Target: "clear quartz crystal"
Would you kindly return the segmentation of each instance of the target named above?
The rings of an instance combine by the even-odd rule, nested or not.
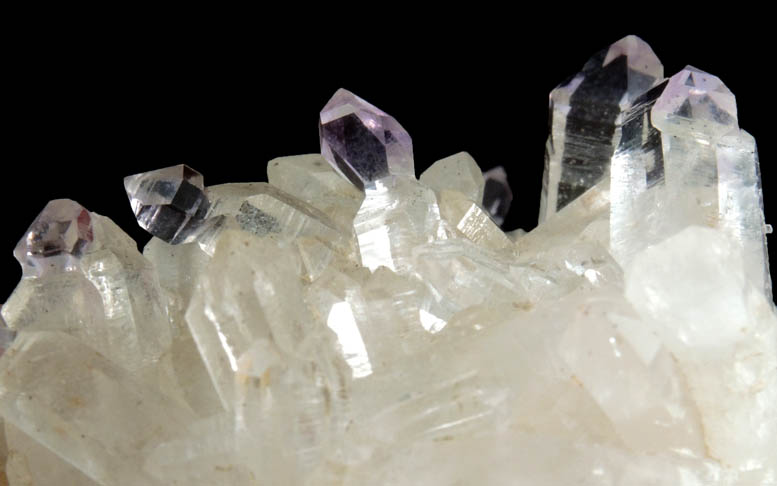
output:
[[[209,203],[204,191],[203,176],[184,164],[125,177],[124,184],[131,206],[140,226],[153,235],[168,242],[175,243],[187,241],[198,226],[208,209]]]
[[[394,119],[347,91],[339,90],[320,114],[321,153],[277,158],[267,162],[268,183],[234,183],[205,187],[201,176],[182,165],[128,177],[127,190],[140,224],[155,235],[143,250],[109,219],[66,199],[50,202],[14,251],[25,272],[0,315],[0,484],[259,486],[457,485],[777,485],[777,313],[771,299],[760,179],[755,139],[738,127],[734,97],[718,78],[689,67],[667,80],[651,48],[631,35],[593,57],[580,73],[551,93],[552,122],[541,225],[529,231],[500,229],[513,197],[502,166],[483,173],[464,151],[436,162],[415,179],[410,138]]]
[[[483,201],[485,181],[484,176],[479,167],[471,155],[466,152],[461,152],[437,161],[419,176],[419,181],[438,192],[445,190],[456,190],[478,204]]]
[[[716,227],[738,243],[745,253],[744,264],[749,281],[767,295],[772,296],[766,249],[766,228],[763,211],[757,154],[754,138],[738,128],[736,103],[734,96],[718,78],[694,68],[687,67],[673,76],[651,110],[651,120],[661,134],[664,169],[664,180],[659,189],[663,192],[659,200],[655,200],[655,195],[647,193],[634,198],[631,202],[641,206],[637,213],[653,223],[643,225],[623,244],[631,246],[631,252],[658,242],[690,225]],[[621,257],[621,263],[625,265],[629,259]],[[623,224],[635,224],[627,221]]]
[[[153,480],[142,470],[142,444],[172,436],[191,419],[188,411],[167,398],[154,387],[138,382],[137,378],[108,361],[104,356],[84,345],[74,338],[58,332],[41,331],[21,334],[4,356],[3,363],[5,372],[0,380],[0,412],[7,421],[64,459],[99,484],[162,484]]]
[[[37,217],[15,248],[14,255],[21,265],[25,276],[36,276],[52,271],[66,271],[75,269],[78,265],[78,260],[86,250],[93,240],[91,217],[89,211],[74,201],[66,199],[57,199],[49,202]]]
[[[473,242],[487,248],[495,250],[509,250],[514,247],[513,243],[495,223],[486,211],[480,208],[476,202],[458,191],[444,190],[439,193],[438,199],[442,218]]]
[[[5,470],[9,484],[18,484],[72,486],[97,486],[99,485],[52,451],[11,424],[5,424],[5,437],[8,448],[8,455]]]
[[[439,209],[434,192],[420,184],[414,179],[402,176],[390,176],[377,181],[366,187],[366,196],[354,220],[354,228],[357,236],[362,265],[374,270],[380,266],[384,266],[394,271],[402,272],[410,269],[413,248],[422,243],[446,237],[441,226]]]
[[[364,198],[364,194],[341,176],[337,172],[320,154],[311,154],[289,157],[281,157],[271,160],[267,165],[267,172],[268,182],[273,186],[311,205],[330,217],[337,225],[343,228],[350,228],[356,213]]]
[[[663,80],[663,66],[648,45],[637,36],[627,36],[596,54],[585,64],[582,71],[552,91],[550,97],[551,131],[546,145],[545,166],[540,212],[540,223],[550,217],[601,180],[608,174],[612,157],[623,134],[624,115],[641,95]]]

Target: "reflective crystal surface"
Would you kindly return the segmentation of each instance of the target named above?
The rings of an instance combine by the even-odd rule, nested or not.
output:
[[[663,66],[646,42],[635,36],[627,36],[596,54],[586,63],[581,72],[551,91],[549,108],[551,129],[546,145],[545,164],[539,221],[544,221],[599,182],[609,171],[611,160],[622,136],[622,127],[625,120],[624,114],[628,112],[635,100],[663,80]]]
[[[57,199],[49,202],[44,208],[18,243],[14,251],[15,258],[20,262],[25,276],[39,276],[47,272],[72,270],[78,266],[78,260],[88,248],[93,239],[92,226],[90,213],[77,202],[67,199]]]
[[[631,35],[593,57],[581,73],[551,93],[552,122],[544,204],[549,216],[531,231],[500,229],[513,197],[502,166],[483,173],[465,151],[437,161],[415,179],[408,136],[389,116],[345,91],[339,91],[321,115],[322,153],[275,158],[267,163],[268,181],[203,186],[202,176],[181,165],[127,178],[127,190],[140,221],[155,235],[140,253],[134,241],[109,219],[66,200],[51,201],[15,251],[26,273],[0,310],[0,485],[146,486],[583,485],[767,486],[777,484],[777,317],[771,294],[758,157],[754,138],[739,128],[733,96],[717,77],[688,68],[665,81],[652,49]]]
[[[365,199],[355,217],[354,228],[357,236],[362,265],[372,270],[383,266],[395,271],[405,271],[410,269],[413,248],[422,243],[445,237],[441,224],[439,209],[434,192],[420,184],[413,178],[396,176],[384,178],[367,187]]]
[[[341,88],[334,95],[320,113],[319,126],[321,153],[329,163],[359,188],[388,175],[415,175],[411,138],[394,118],[350,92]]]
[[[482,207],[486,210],[497,225],[502,225],[509,210],[513,199],[513,194],[507,179],[507,174],[502,166],[497,166],[487,171],[483,174],[484,178],[484,185],[482,201]]]
[[[320,154],[305,155],[286,157],[281,157],[271,160],[267,165],[267,177],[270,184],[316,208],[328,216],[341,228],[350,228],[356,213],[364,198],[364,193],[342,177]]]
[[[494,250],[505,249],[510,249],[514,247],[513,243],[495,223],[489,215],[474,201],[457,191],[443,190],[438,197],[441,215],[451,226],[456,228],[461,234],[475,243]]]
[[[204,217],[209,207],[208,199],[204,191],[203,176],[196,171],[182,164],[166,168],[125,177],[124,184],[133,211],[140,226],[153,235],[163,240],[174,244],[187,241]]]
[[[465,152],[461,152],[437,161],[421,174],[419,181],[438,192],[445,190],[452,190],[457,191],[478,204],[483,201],[485,181],[484,176],[472,156]]]
[[[690,66],[670,78],[665,90],[652,110],[653,124],[663,133],[682,136],[688,135],[706,138],[716,138],[738,128],[737,121],[737,111],[735,97],[719,78]]]

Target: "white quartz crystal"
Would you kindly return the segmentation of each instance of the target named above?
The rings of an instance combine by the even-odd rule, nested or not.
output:
[[[478,204],[483,202],[485,179],[479,167],[473,158],[467,152],[461,152],[437,161],[419,176],[419,181],[438,192],[444,190],[456,190]]]
[[[0,334],[0,486],[317,486],[412,485],[765,486],[777,484],[777,312],[772,301],[758,163],[754,139],[738,127],[734,97],[718,78],[689,67],[665,81],[661,64],[644,41],[630,35],[600,53],[570,82],[555,90],[541,225],[530,231],[500,229],[512,196],[503,167],[485,174],[465,152],[438,161],[415,179],[411,139],[395,119],[344,89],[336,93],[320,117],[322,153],[277,158],[267,163],[268,182],[204,185],[202,175],[184,165],[132,176],[126,187],[140,223],[155,235],[140,254],[132,240],[110,220],[69,200],[51,201],[20,241],[15,251],[25,275],[1,309]]]

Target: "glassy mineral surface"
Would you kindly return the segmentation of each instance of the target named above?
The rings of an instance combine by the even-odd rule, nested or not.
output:
[[[553,91],[540,226],[528,232],[501,230],[513,195],[502,167],[483,173],[471,155],[461,152],[437,161],[416,179],[411,139],[394,118],[348,91],[339,90],[319,114],[321,153],[278,158],[267,163],[268,182],[206,185],[196,170],[180,165],[128,177],[124,183],[139,224],[154,236],[141,253],[131,239],[109,219],[66,199],[49,202],[13,251],[24,270],[22,281],[1,309],[0,334],[0,484],[48,486],[142,486],[585,485],[761,486],[777,484],[777,315],[772,300],[757,153],[754,138],[738,127],[736,100],[720,78],[689,66],[665,80],[661,63],[643,40],[629,35],[593,57],[581,72]]]

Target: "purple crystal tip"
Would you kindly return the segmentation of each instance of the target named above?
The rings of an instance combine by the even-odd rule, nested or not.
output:
[[[415,176],[411,138],[398,122],[391,116],[350,92],[341,88],[333,95],[320,114],[319,131],[322,155],[332,166],[359,188],[363,188],[374,181],[390,175],[404,175]]]
[[[39,276],[49,271],[68,271],[77,267],[77,261],[85,252],[93,240],[92,221],[89,211],[78,203],[68,199],[57,199],[49,202],[35,219],[14,250],[14,255],[21,265],[25,276]]]

